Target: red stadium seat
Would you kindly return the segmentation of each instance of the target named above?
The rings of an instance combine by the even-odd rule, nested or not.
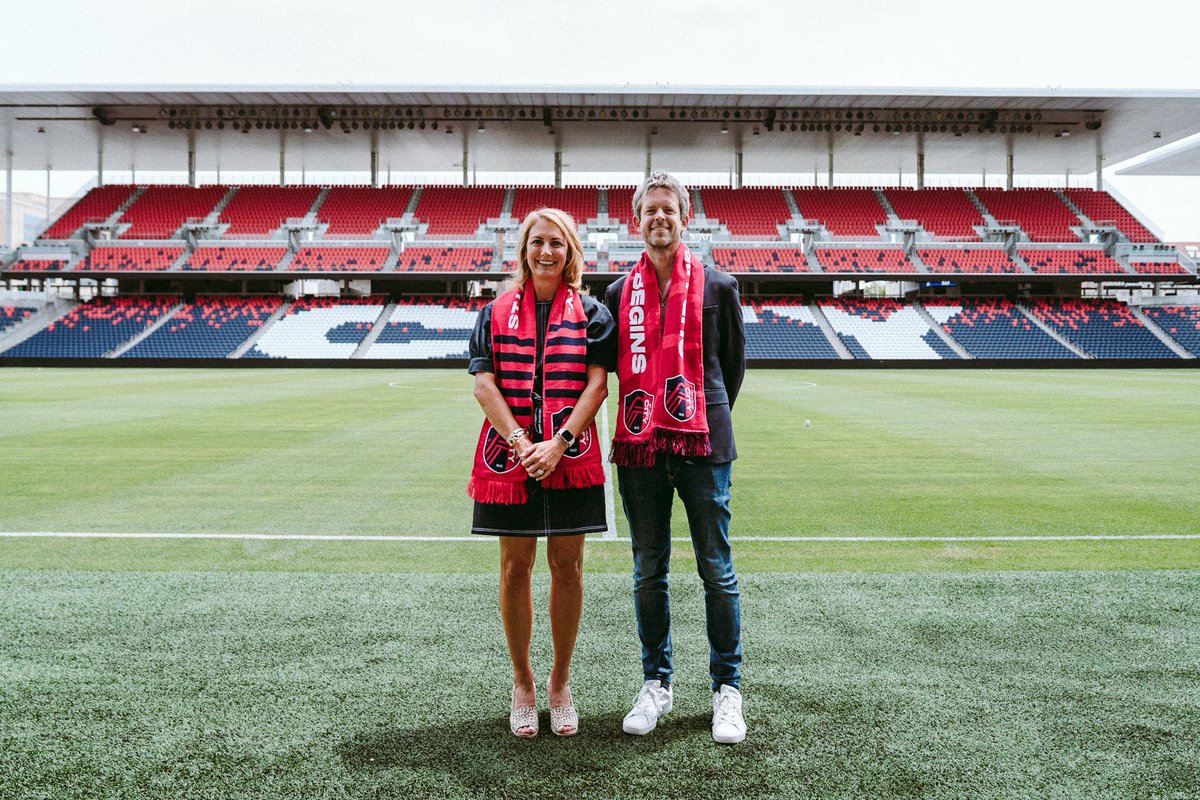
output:
[[[127,201],[138,187],[130,185],[109,185],[91,189],[42,234],[38,239],[67,239],[86,222],[103,222]]]
[[[188,186],[156,186],[148,187],[120,217],[119,222],[132,224],[131,228],[120,235],[121,239],[145,239],[158,240],[172,238],[186,221],[207,216],[227,192],[229,187],[219,186],[207,186],[196,188]]]
[[[331,237],[353,237],[368,238],[389,218],[402,218],[409,203],[413,191],[413,187],[386,187],[378,188],[358,186],[332,187],[317,212],[317,220],[329,224],[325,235]]]
[[[900,249],[869,248],[843,248],[817,247],[813,250],[824,272],[839,273],[912,273],[916,271],[915,267]]]
[[[487,219],[499,217],[503,205],[504,189],[496,187],[458,187],[437,186],[423,188],[415,212],[416,219],[428,223],[427,235],[471,237]]]
[[[1025,188],[1010,190],[987,188],[974,189],[975,194],[999,223],[1015,223],[1035,242],[1077,242],[1080,238],[1070,230],[1070,226],[1080,226],[1082,222],[1051,189]]]
[[[249,238],[254,237],[267,238],[290,218],[304,217],[312,206],[321,190],[315,186],[245,186],[238,189],[220,215],[220,220],[231,225],[223,236],[229,238]]]
[[[856,237],[864,239],[877,239],[879,235],[875,226],[886,224],[887,214],[879,203],[873,190],[864,188],[798,188],[793,191],[801,215],[807,220],[815,220],[825,225],[830,234],[843,237]]]

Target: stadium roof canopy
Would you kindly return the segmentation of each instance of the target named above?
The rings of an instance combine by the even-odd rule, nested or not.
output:
[[[572,173],[641,173],[648,163],[683,173],[734,174],[739,160],[745,174],[826,175],[831,157],[837,174],[914,174],[922,150],[926,174],[998,175],[1011,167],[1017,175],[1094,174],[1099,152],[1107,166],[1145,155],[1200,132],[1200,91],[1008,90],[622,86],[618,87],[312,86],[0,86],[0,138],[15,170],[96,170],[102,160],[105,170],[187,171],[191,150],[194,170],[257,171],[295,170],[368,172],[374,150],[379,171],[446,173],[473,173],[551,173],[559,161],[566,184]],[[1200,148],[1138,166],[1135,174],[1200,175]]]

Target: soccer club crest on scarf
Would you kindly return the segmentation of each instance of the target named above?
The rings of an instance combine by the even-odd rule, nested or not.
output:
[[[691,419],[696,410],[696,389],[695,384],[686,380],[681,374],[668,379],[665,384],[664,399],[664,406],[669,415],[681,422]]]
[[[489,469],[497,473],[505,473],[516,465],[515,454],[504,439],[494,428],[489,428],[483,450],[483,460]]]
[[[563,455],[570,458],[577,458],[586,453],[590,448],[592,439],[590,426],[577,436],[571,446],[564,451]],[[554,432],[560,430],[573,411],[574,406],[567,406],[552,415],[552,424]]]
[[[623,399],[623,422],[626,429],[632,434],[636,435],[641,433],[645,428],[650,416],[651,408],[651,395],[647,392],[640,390],[635,390],[628,393]]]

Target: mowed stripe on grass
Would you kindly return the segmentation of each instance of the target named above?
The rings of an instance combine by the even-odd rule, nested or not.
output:
[[[1073,798],[1196,797],[1200,791],[1200,571],[865,575],[755,574],[743,577],[746,709],[751,736],[734,749],[712,744],[702,594],[694,577],[674,586],[675,709],[649,738],[625,736],[619,722],[641,679],[628,576],[592,576],[585,582],[585,612],[571,680],[582,729],[573,739],[517,740],[507,732],[508,663],[495,604],[494,575],[364,575],[17,571],[0,572],[7,613],[0,618],[0,772],[12,797],[454,797],[776,797]],[[538,614],[533,645],[534,667],[543,678],[550,665],[546,619]],[[535,607],[545,609],[547,580],[535,578]]]
[[[469,392],[469,376],[454,370],[96,370],[4,369],[0,400],[10,424],[0,431],[0,531],[158,532],[290,535],[463,536],[469,526],[470,502],[462,490],[481,415]],[[1200,455],[1191,426],[1200,377],[1194,370],[838,371],[751,371],[734,413],[741,456],[734,469],[734,537],[879,538],[1191,535],[1195,532],[1193,475],[1200,474]],[[29,562],[4,558],[20,547],[0,542],[0,565]],[[677,506],[673,536],[687,534],[683,511]],[[617,511],[618,538],[628,536],[622,514]],[[59,543],[45,542],[50,562]],[[1162,566],[1187,566],[1172,555]]]

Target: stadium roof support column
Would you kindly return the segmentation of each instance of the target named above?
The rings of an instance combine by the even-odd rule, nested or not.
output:
[[[196,165],[196,139],[194,130],[189,130],[187,139],[188,145],[187,161],[188,181],[188,185],[194,188],[197,186]],[[217,182],[219,182],[219,175]]]
[[[468,125],[464,124],[462,128],[462,187],[469,187],[469,140]]]
[[[10,148],[6,153],[6,176],[4,230],[5,235],[3,241],[11,247],[16,247],[15,224],[15,210],[13,206],[13,154]]]
[[[1013,190],[1014,167],[1013,135],[1010,133],[1006,135],[1006,190]]]
[[[286,180],[285,176],[286,166],[286,135],[285,131],[281,130],[279,144],[279,185],[284,187]]]
[[[559,189],[563,188],[562,168],[563,168],[561,147],[556,141],[556,147],[554,155],[554,186]]]
[[[827,136],[827,184],[828,188],[833,188],[834,184],[834,145],[832,131]]]
[[[744,180],[744,153],[739,149],[735,154],[734,189],[742,189]]]
[[[374,188],[379,188],[379,135],[378,130],[372,129],[370,137],[370,163],[371,185]]]
[[[1103,154],[1101,138],[1097,131],[1095,138],[1096,149],[1095,156],[1095,169],[1096,179],[1095,188],[1098,192],[1103,190],[1103,176],[1102,172],[1103,164]]]
[[[921,191],[924,187],[925,161],[925,148],[924,135],[923,131],[917,131],[917,153],[916,176],[916,189]]]
[[[98,134],[97,141],[97,176],[96,183],[97,187],[104,187],[104,136],[103,127],[101,127]]]

